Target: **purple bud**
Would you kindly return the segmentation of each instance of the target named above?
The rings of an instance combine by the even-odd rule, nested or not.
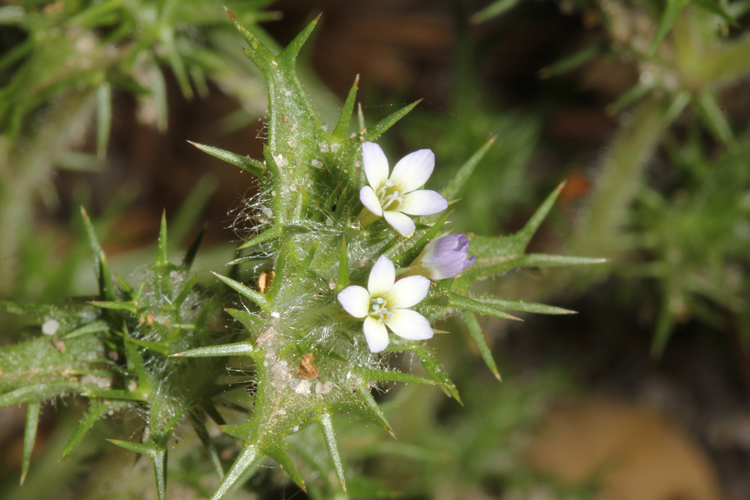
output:
[[[409,266],[415,270],[411,274],[420,274],[434,281],[455,277],[475,262],[476,256],[468,258],[467,252],[470,240],[463,234],[459,233],[443,237],[428,244],[417,259]]]

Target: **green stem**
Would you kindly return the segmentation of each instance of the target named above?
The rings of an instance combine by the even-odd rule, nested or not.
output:
[[[606,159],[590,201],[589,209],[572,243],[572,254],[605,257],[613,256],[618,248],[616,237],[622,225],[627,220],[629,207],[641,182],[643,172],[660,141],[663,133],[671,122],[665,118],[665,112],[660,98],[652,98],[641,103],[634,112],[631,121],[620,129],[611,145],[610,154]]]

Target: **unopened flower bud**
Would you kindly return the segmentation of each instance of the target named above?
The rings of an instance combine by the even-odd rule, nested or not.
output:
[[[467,254],[469,242],[465,235],[460,233],[443,237],[427,244],[422,252],[410,266],[409,275],[418,274],[426,277],[434,281],[455,277],[475,262],[476,256],[469,258]]]

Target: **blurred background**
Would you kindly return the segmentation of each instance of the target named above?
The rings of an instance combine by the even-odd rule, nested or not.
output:
[[[555,209],[532,242],[532,251],[609,258],[609,263],[590,268],[526,270],[484,281],[478,289],[577,311],[577,315],[523,315],[524,323],[490,320],[482,323],[504,379],[499,384],[479,359],[461,326],[448,322],[433,343],[462,395],[463,407],[430,387],[382,387],[379,394],[398,441],[361,422],[339,422],[342,452],[351,474],[350,498],[485,499],[744,500],[750,498],[750,320],[748,304],[750,254],[750,44],[746,0],[358,0],[236,0],[226,6],[266,42],[283,46],[320,12],[324,15],[300,59],[300,76],[324,120],[333,125],[347,91],[359,74],[359,102],[366,127],[411,101],[423,100],[381,143],[393,160],[422,147],[433,149],[438,159],[432,186],[441,186],[474,152],[491,143],[453,213],[451,230],[480,235],[507,234],[519,229],[557,184],[567,181]],[[241,201],[256,192],[253,177],[196,150],[188,140],[260,158],[264,136],[265,84],[240,49],[244,43],[214,0],[4,0],[0,16],[0,300],[51,301],[94,292],[95,284],[79,214],[81,205],[92,215],[114,270],[126,277],[152,258],[162,210],[166,211],[175,252],[205,227],[206,237],[195,268],[206,287],[232,258],[244,226]],[[0,409],[0,499],[154,498],[150,466],[101,440],[115,433],[103,426],[87,438],[88,450],[60,465],[58,452],[83,410],[81,403],[67,399],[45,407],[27,485],[18,488],[25,410],[17,407]],[[204,498],[218,482],[187,428],[171,454],[169,498]],[[323,448],[303,432],[296,436],[296,453],[322,457],[319,470],[301,467],[313,498],[342,498]],[[271,462],[228,498],[306,498]],[[38,335],[13,316],[0,312],[0,346]],[[142,425],[135,416],[109,422],[112,428],[137,430]],[[218,436],[229,456],[233,451],[230,438]],[[392,360],[409,370],[409,360]]]

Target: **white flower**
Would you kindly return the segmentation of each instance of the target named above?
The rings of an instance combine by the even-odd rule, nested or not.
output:
[[[367,289],[360,286],[349,286],[339,293],[337,297],[343,308],[355,318],[364,318],[363,329],[370,351],[374,353],[383,351],[388,345],[389,338],[386,326],[398,336],[411,340],[423,340],[431,338],[434,333],[427,319],[415,311],[408,309],[423,300],[428,294],[430,281],[422,276],[410,276],[395,282],[395,267],[387,257],[381,256],[376,262],[370,272]]]
[[[420,190],[433,172],[435,159],[433,151],[427,149],[419,150],[404,157],[397,163],[389,177],[389,165],[384,153],[376,143],[366,142],[362,144],[363,164],[369,186],[364,186],[360,191],[360,199],[364,206],[375,216],[382,217],[403,236],[409,237],[414,233],[415,224],[407,215],[418,216],[435,214],[447,208],[447,200],[437,192],[429,190]]]

